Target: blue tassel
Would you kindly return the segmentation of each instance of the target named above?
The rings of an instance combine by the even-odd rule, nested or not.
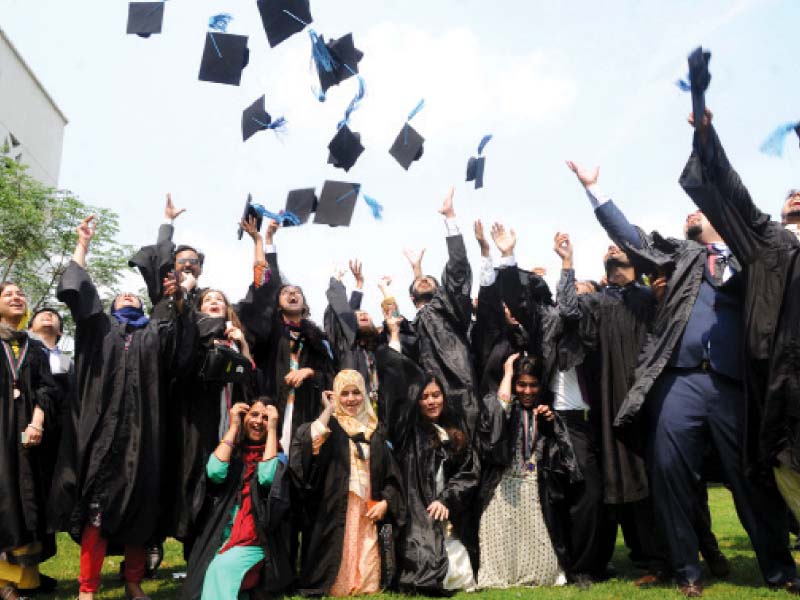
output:
[[[320,66],[325,71],[331,73],[338,65],[324,42],[312,28],[309,32],[312,44],[312,56],[315,64]]]
[[[221,13],[211,17],[208,24],[209,28],[223,33],[227,31],[227,27],[233,18],[231,14],[225,13]]]
[[[675,84],[681,91],[686,92],[691,92],[691,86],[690,77],[688,73],[685,78],[676,80]]]
[[[358,83],[358,91],[346,109],[344,119],[337,124],[337,129],[340,129],[348,124],[352,113],[358,108],[359,104],[365,95],[365,83],[362,77],[356,73],[347,64],[343,64],[353,75],[357,77]]]
[[[772,132],[768,138],[762,143],[759,149],[762,153],[772,156],[782,157],[786,138],[794,130],[798,123],[787,123],[780,126]]]
[[[269,129],[279,131],[284,131],[287,124],[287,120],[282,116],[275,120],[270,123],[267,127]]]
[[[410,112],[408,116],[407,121],[409,121],[423,108],[424,108],[425,104],[425,100],[421,99],[414,109]]]
[[[478,147],[478,156],[482,155],[482,153],[485,147],[493,137],[492,134],[486,134],[481,140]]]
[[[283,225],[287,222],[291,225],[297,226],[301,224],[300,218],[294,213],[291,211],[285,210],[280,212],[283,218]]]
[[[379,203],[373,198],[363,193],[363,198],[372,211],[373,218],[377,220],[381,220],[382,218],[383,206]]]
[[[266,209],[263,205],[255,203],[251,203],[251,207],[262,217],[266,217],[275,221],[279,223],[281,222],[281,218],[279,214],[273,213]]]

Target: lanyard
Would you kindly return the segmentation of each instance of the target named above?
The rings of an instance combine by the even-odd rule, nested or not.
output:
[[[15,398],[19,397],[20,393],[18,385],[19,372],[27,354],[28,348],[27,340],[26,340],[20,344],[19,357],[15,358],[13,350],[8,342],[3,341],[3,347],[11,372],[13,382],[14,394]]]
[[[536,469],[534,448],[537,435],[537,417],[531,413],[531,418],[532,424],[529,424],[528,417],[528,411],[523,408],[523,471],[533,472]],[[532,428],[532,431],[528,431]]]

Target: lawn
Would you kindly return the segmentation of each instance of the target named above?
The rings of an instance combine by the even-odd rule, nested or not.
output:
[[[768,598],[775,600],[790,597],[784,592],[774,592],[763,586],[749,541],[737,518],[729,492],[720,486],[709,489],[709,500],[713,518],[713,527],[723,551],[731,563],[732,572],[727,581],[716,581],[707,577],[705,597],[732,599]],[[501,590],[456,595],[458,599],[481,598],[535,598],[539,600],[579,598],[585,600],[644,598],[683,598],[672,585],[637,590],[630,581],[641,574],[630,563],[620,537],[615,558],[615,564],[619,573],[618,578],[584,590],[573,587]],[[60,580],[58,593],[37,597],[68,600],[77,597],[77,577],[79,561],[79,547],[63,534],[59,539],[59,554],[42,566],[42,572]],[[153,600],[178,598],[180,582],[173,579],[172,573],[185,571],[181,545],[171,539],[166,546],[164,560],[157,579],[145,581],[143,587]],[[121,557],[108,557],[105,563],[100,598],[124,599],[124,588],[117,578]],[[401,597],[394,594],[386,594],[382,597]]]

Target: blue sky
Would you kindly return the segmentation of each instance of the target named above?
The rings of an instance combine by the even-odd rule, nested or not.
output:
[[[706,98],[730,157],[761,207],[777,215],[786,189],[800,185],[800,151],[793,137],[782,160],[759,154],[758,145],[778,123],[799,119],[800,3],[790,0],[736,0],[705,2],[572,2],[445,0],[313,0],[314,29],[329,38],[351,32],[365,57],[360,66],[369,94],[351,120],[351,129],[361,132],[367,150],[348,174],[326,164],[327,145],[356,87],[352,80],[332,90],[323,105],[312,96],[308,35],[299,33],[273,50],[268,47],[253,0],[168,0],[163,34],[146,40],[124,34],[128,3],[120,0],[0,0],[0,23],[69,119],[59,183],[91,203],[113,207],[122,217],[122,241],[138,245],[153,240],[162,218],[165,193],[190,210],[177,221],[176,241],[198,245],[208,256],[203,284],[222,288],[235,299],[245,293],[253,254],[249,240],[236,241],[236,221],[247,193],[272,209],[280,209],[290,188],[321,186],[325,179],[358,182],[385,206],[384,220],[374,222],[365,204],[359,203],[352,227],[335,229],[311,225],[277,234],[281,267],[292,281],[305,287],[315,318],[321,319],[326,283],[333,263],[343,265],[353,255],[363,259],[368,280],[366,308],[378,314],[377,277],[390,273],[406,314],[414,312],[405,297],[410,275],[401,248],[426,246],[425,271],[438,274],[445,262],[444,228],[436,211],[450,183],[456,185],[456,209],[476,270],[478,252],[470,231],[473,219],[501,220],[517,230],[519,263],[546,266],[552,281],[559,267],[551,243],[556,230],[570,232],[575,242],[578,277],[599,277],[606,241],[576,180],[563,164],[568,157],[586,165],[601,165],[601,187],[641,226],[677,236],[691,204],[676,182],[690,150],[691,130],[684,122],[692,104],[672,83],[686,72],[686,54],[700,43],[712,51],[712,83]],[[250,35],[251,61],[238,88],[196,81],[208,17],[219,11],[234,15],[229,32]],[[426,139],[424,158],[405,173],[387,153],[407,114],[422,97],[427,105],[412,123]],[[285,114],[290,127],[281,139],[267,131],[241,143],[240,112],[263,93],[271,115]],[[478,192],[463,181],[466,162],[485,133],[495,134],[487,149],[486,186]]]

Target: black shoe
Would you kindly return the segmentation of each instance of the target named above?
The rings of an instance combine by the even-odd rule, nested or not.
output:
[[[783,590],[790,594],[795,595],[800,595],[800,578],[795,577],[795,578],[788,580],[782,584],[778,585],[769,585],[770,589],[777,591],[779,590]]]
[[[162,542],[154,545],[147,546],[145,550],[146,555],[145,562],[145,576],[150,579],[155,579],[157,575],[157,571],[163,559],[164,553]]]
[[[730,574],[730,566],[728,560],[721,551],[717,549],[714,553],[703,557],[709,569],[713,576],[719,579],[727,578]]]
[[[574,585],[578,588],[582,590],[586,590],[590,588],[594,582],[593,578],[589,575],[585,573],[577,573],[568,575],[568,580],[570,584]]]

